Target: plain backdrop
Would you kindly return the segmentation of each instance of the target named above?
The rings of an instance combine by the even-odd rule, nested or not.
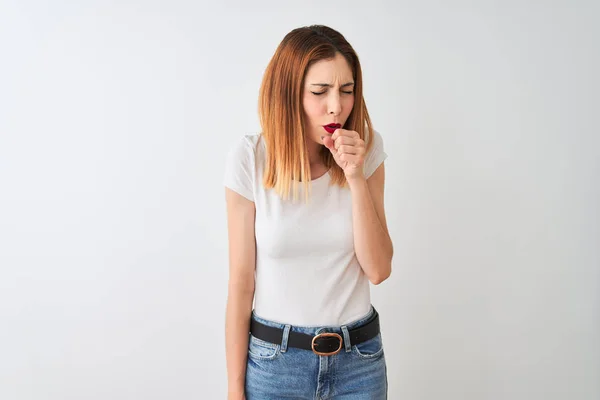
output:
[[[373,302],[381,314],[392,400],[501,400],[600,399],[600,106],[599,3],[590,1],[333,1],[295,2],[265,1],[213,3],[194,1],[0,1],[0,400],[226,399],[224,320],[228,272],[226,217],[222,182],[225,157],[232,143],[243,134],[258,132],[257,97],[262,74],[277,45],[290,29],[321,22],[342,32],[359,54],[364,73],[365,98],[375,127],[382,133],[387,153],[386,209],[395,249],[392,278],[372,290]]]

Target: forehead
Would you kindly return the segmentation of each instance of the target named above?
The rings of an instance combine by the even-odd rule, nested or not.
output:
[[[337,52],[335,58],[331,59],[317,61],[309,67],[306,76],[306,84],[318,83],[341,84],[353,81],[353,73],[346,59],[340,54]]]

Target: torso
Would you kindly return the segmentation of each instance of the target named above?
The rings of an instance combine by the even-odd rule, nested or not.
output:
[[[351,195],[349,189],[330,184],[330,175],[325,165],[318,165],[311,169],[312,179],[310,183],[311,196],[309,204],[304,203],[304,187],[300,184],[297,202],[284,201],[272,190],[265,190],[261,183],[266,149],[259,135],[249,137],[256,146],[254,187],[256,212],[255,229],[257,255],[256,261],[255,311],[258,316],[272,321],[299,326],[338,326],[363,317],[370,311],[370,290],[369,283],[356,258],[354,244]]]

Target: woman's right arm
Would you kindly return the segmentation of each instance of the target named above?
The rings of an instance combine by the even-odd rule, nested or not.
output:
[[[229,251],[229,277],[226,313],[226,355],[228,382],[228,400],[240,400],[245,399],[244,392],[250,320],[254,295],[254,276],[256,259],[255,240],[255,203],[226,187]]]

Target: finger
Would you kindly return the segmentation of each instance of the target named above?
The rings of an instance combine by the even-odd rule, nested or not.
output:
[[[344,137],[340,137],[335,141],[335,145],[338,149],[343,145],[353,146],[359,149],[364,150],[365,148],[365,143],[359,138],[357,139]]]
[[[344,145],[355,145],[356,143],[356,139],[346,136],[341,136],[336,139],[333,140],[335,140],[336,148],[339,148],[339,146]]]
[[[337,148],[339,154],[352,154],[357,155],[355,154],[360,154],[360,150],[358,147],[350,145],[342,145]]]
[[[336,129],[332,135],[332,139],[336,140],[338,137],[343,136],[352,138],[359,137],[354,135],[356,133],[356,135],[358,135],[356,132],[340,128],[341,129]]]
[[[323,139],[323,143],[327,148],[331,150],[335,150],[335,144],[331,137],[325,136]]]
[[[351,154],[347,153],[344,153],[339,155],[340,160],[354,164],[359,164],[361,161],[362,156],[360,155]]]

